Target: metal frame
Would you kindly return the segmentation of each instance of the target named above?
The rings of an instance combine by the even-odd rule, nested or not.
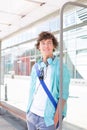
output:
[[[67,5],[71,5],[78,6],[82,7],[87,8],[87,5],[81,4],[82,3],[72,2],[67,2],[61,7],[60,12],[60,104],[59,108],[60,106],[59,120],[59,130],[62,130],[62,88],[63,74],[63,16],[64,10]]]
[[[0,103],[1,101],[1,40],[0,42]]]

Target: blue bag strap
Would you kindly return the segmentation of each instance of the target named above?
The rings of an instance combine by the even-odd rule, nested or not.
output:
[[[55,108],[56,110],[57,104],[54,98],[49,90],[46,85],[44,81],[44,80],[39,78],[40,70],[38,68],[38,64],[36,62],[35,66],[36,72],[38,77],[41,84],[41,85],[48,96],[50,100]]]

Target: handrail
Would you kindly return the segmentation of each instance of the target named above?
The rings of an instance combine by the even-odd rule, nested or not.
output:
[[[82,3],[72,2],[67,2],[64,4],[63,5],[60,10],[60,104],[59,109],[60,107],[59,118],[59,130],[62,130],[62,88],[63,74],[63,12],[66,6],[69,5],[79,6],[82,7],[87,8],[87,5],[81,4]]]

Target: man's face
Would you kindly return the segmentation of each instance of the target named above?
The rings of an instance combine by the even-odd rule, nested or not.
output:
[[[43,56],[44,58],[44,56],[47,57],[51,57],[53,55],[53,51],[54,47],[52,39],[46,39],[48,40],[44,40],[40,41],[39,48],[40,51]]]

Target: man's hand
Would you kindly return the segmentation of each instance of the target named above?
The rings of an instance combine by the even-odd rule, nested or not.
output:
[[[55,129],[59,120],[59,113],[57,109],[54,116],[54,123]]]

